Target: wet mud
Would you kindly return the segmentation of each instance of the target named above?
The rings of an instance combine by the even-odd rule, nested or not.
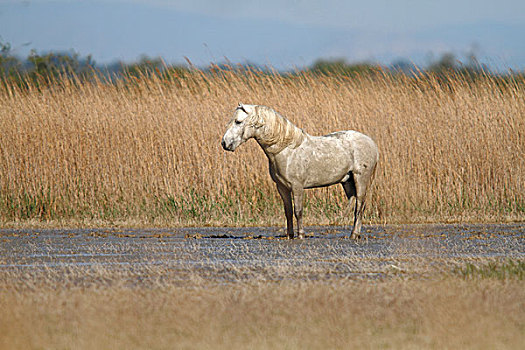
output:
[[[266,280],[336,278],[372,278],[398,274],[423,276],[431,272],[449,270],[466,262],[479,262],[503,259],[525,259],[525,224],[469,224],[465,225],[434,225],[366,226],[363,230],[363,239],[358,242],[348,239],[349,229],[344,227],[308,227],[306,239],[286,240],[281,229],[264,227],[258,228],[198,228],[162,229],[0,229],[0,276],[18,274],[22,276],[40,271],[62,271],[81,268],[109,271],[121,271],[142,276],[134,282],[148,278],[148,271],[156,267],[163,268],[162,273],[156,272],[158,278],[186,280],[195,279],[234,281],[249,280]]]

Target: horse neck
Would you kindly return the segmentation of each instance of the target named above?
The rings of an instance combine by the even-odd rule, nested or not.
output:
[[[264,120],[264,125],[256,138],[256,139],[259,144],[267,154],[277,154],[287,147],[296,148],[303,142],[306,136],[306,133],[291,122],[274,111],[265,111]]]

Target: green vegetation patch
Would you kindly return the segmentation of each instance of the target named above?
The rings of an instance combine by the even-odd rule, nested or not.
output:
[[[490,262],[485,264],[479,265],[468,263],[462,268],[457,269],[455,272],[459,275],[466,279],[489,279],[506,280],[510,279],[522,281],[524,279],[525,271],[525,261],[509,259],[503,262]]]

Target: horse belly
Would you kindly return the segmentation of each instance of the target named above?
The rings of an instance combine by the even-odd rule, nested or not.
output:
[[[307,159],[304,159],[305,168],[304,171],[304,188],[311,188],[328,186],[348,180],[349,173],[352,169],[352,156],[341,147],[327,147],[324,149],[321,147],[307,155]]]
[[[349,177],[350,167],[346,165],[338,164],[322,163],[324,164],[315,165],[311,166],[307,169],[306,176],[306,180],[303,188],[309,188],[322,187],[327,186],[346,181]]]

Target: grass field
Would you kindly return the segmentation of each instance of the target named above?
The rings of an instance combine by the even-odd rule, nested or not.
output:
[[[371,136],[379,144],[381,159],[365,216],[368,223],[455,221],[523,221],[525,215],[525,78],[521,76],[502,78],[486,75],[473,80],[453,75],[444,80],[432,75],[416,78],[383,74],[348,77],[316,75],[306,72],[291,76],[248,71],[220,70],[204,72],[196,70],[182,75],[130,77],[113,84],[64,78],[40,87],[32,85],[23,90],[9,82],[0,85],[0,225],[90,226],[111,225],[139,226],[230,225],[284,225],[280,200],[267,171],[267,160],[255,142],[249,142],[233,154],[222,151],[220,142],[225,126],[238,102],[271,106],[309,133],[317,135],[339,130],[355,129]],[[341,187],[307,191],[305,224],[349,224],[351,220]]]
[[[483,280],[474,283],[454,278],[437,281],[381,281],[373,283],[349,281],[334,284],[312,283],[239,286],[216,286],[194,289],[176,287],[147,289],[105,288],[43,291],[3,292],[0,302],[2,310],[0,344],[1,349],[120,349],[124,348],[149,349],[326,349],[356,348],[435,349],[451,348],[474,349],[520,349],[525,341],[523,300],[525,296],[523,282]]]
[[[370,135],[378,144],[382,155],[366,213],[366,223],[525,221],[525,77],[480,76],[473,80],[453,74],[445,79],[431,75],[415,78],[382,74],[349,77],[316,75],[306,72],[290,76],[249,71],[221,70],[206,72],[196,70],[182,75],[132,77],[112,83],[64,78],[38,86],[34,84],[21,88],[13,83],[0,84],[0,226],[114,226],[252,226],[285,224],[280,200],[267,172],[267,160],[255,142],[249,142],[233,154],[222,151],[220,140],[237,102],[269,105],[315,136],[338,130],[355,129]],[[333,237],[331,229],[302,241],[224,239],[220,240],[181,238],[183,248],[174,248],[163,241],[174,238],[158,233],[143,237],[120,232],[63,232],[39,239],[39,232],[3,231],[0,244],[0,349],[108,349],[133,348],[156,349],[222,349],[431,348],[520,349],[525,341],[524,269],[519,226],[512,235],[482,229],[458,237],[461,247],[485,249],[492,236],[501,236],[502,245],[495,250],[501,258],[456,256],[447,250],[447,232],[431,235],[424,226],[400,236],[395,231],[373,235],[363,245]],[[351,223],[341,187],[306,191],[305,224],[309,225]],[[315,246],[329,242],[324,255],[317,254]],[[384,242],[385,251],[373,253],[376,242]],[[88,262],[94,255],[100,258],[91,264],[62,263],[69,261]],[[226,257],[215,264],[210,258],[219,252]],[[393,238],[401,236],[402,245],[396,245]],[[61,257],[65,241],[71,246]],[[260,249],[273,259],[265,261]],[[274,227],[264,234],[278,234]]]

